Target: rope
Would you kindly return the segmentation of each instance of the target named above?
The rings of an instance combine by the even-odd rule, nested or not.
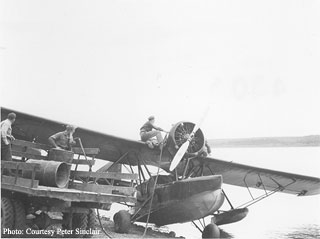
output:
[[[104,233],[108,238],[112,238],[113,237],[109,234],[107,232],[102,225],[99,212],[99,209],[96,209],[99,223],[101,228]]]
[[[156,177],[155,180],[155,181],[152,193],[150,203],[149,210],[147,218],[146,226],[142,237],[144,238],[146,234],[149,222],[151,210],[152,205],[153,201],[153,199],[156,187],[158,178],[160,171],[160,166],[162,159],[163,147],[164,146],[163,142],[165,142],[166,139],[168,135],[168,133],[165,138],[160,146],[162,146],[160,149],[159,162],[159,164]]]

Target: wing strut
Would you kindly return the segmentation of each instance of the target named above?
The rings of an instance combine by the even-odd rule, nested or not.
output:
[[[261,181],[259,184],[259,186],[262,185],[263,185],[263,186],[265,193],[256,198],[254,198],[246,182],[246,176],[243,180],[250,195],[252,199],[252,200],[245,203],[237,207],[236,209],[246,207],[248,207],[278,192],[283,190],[287,187],[296,182],[295,180],[294,180],[286,185],[284,186],[280,184],[275,180],[273,178],[269,178],[273,181],[278,185],[278,187],[271,191],[267,192],[266,190],[262,180],[259,174],[258,174]]]
[[[229,204],[231,208],[231,209],[235,209],[234,208],[232,204],[224,190],[223,188],[222,191],[224,195],[227,200],[227,201]],[[209,166],[210,165],[206,165],[206,166],[209,170],[212,175],[216,175],[214,173]]]

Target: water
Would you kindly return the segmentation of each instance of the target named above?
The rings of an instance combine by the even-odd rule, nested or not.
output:
[[[283,238],[320,238],[320,195],[302,197],[281,193],[277,193],[249,207],[249,214],[245,219],[239,222],[227,225],[220,226],[220,228],[229,234],[229,237],[236,238],[260,238],[264,239]],[[236,149],[215,149],[212,156],[224,160],[277,170],[317,177],[320,175],[320,148],[253,148],[249,149],[241,148]],[[223,187],[235,207],[250,199],[247,189],[228,185],[224,185]],[[177,236],[184,236],[187,238],[200,238],[202,234],[190,223],[169,225],[168,228],[176,232]],[[263,192],[259,190],[252,190],[256,197]],[[229,209],[228,205],[226,201],[221,209]],[[209,217],[205,221],[210,222]]]
[[[227,225],[219,226],[224,232],[225,236],[233,238],[260,238],[264,239],[283,238],[320,238],[320,195],[313,196],[299,197],[294,195],[281,193],[277,193],[249,207],[249,214],[245,219],[239,222]],[[320,173],[320,147],[316,148],[249,148],[227,149],[214,149],[212,156],[224,160],[282,171],[312,176],[319,177]],[[159,229],[166,231],[175,231],[177,236],[183,236],[187,238],[201,238],[200,232],[190,223],[168,225]],[[222,186],[235,207],[250,200],[249,192],[244,188],[228,185]],[[107,213],[111,215],[119,210],[119,206],[114,204],[111,211]],[[251,190],[255,196],[259,196],[264,191],[258,190]],[[226,201],[221,209],[226,210],[230,209]],[[210,217],[207,217],[206,222],[210,222]]]

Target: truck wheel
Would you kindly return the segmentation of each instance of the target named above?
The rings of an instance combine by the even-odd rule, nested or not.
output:
[[[114,224],[115,232],[120,233],[128,233],[129,230],[131,225],[131,221],[130,214],[126,211],[125,210],[121,210],[115,214],[113,218]]]
[[[27,228],[26,221],[26,217],[25,208],[23,204],[20,200],[15,200],[15,198],[12,202],[14,213],[14,229],[23,230],[23,233],[25,233],[25,231]],[[18,237],[24,237],[25,235],[24,236],[23,234]]]
[[[62,225],[62,229],[66,229],[68,230],[72,229],[73,230],[73,234],[69,235],[64,235],[64,237],[79,238],[84,237],[84,234],[78,233],[76,233],[76,228],[78,231],[82,230],[86,230],[88,223],[88,218],[87,214],[83,213],[73,213],[72,220],[72,228],[69,228],[69,222],[70,214],[68,213],[64,213],[63,217],[63,221],[64,221]]]
[[[2,237],[10,237],[8,236],[10,235],[2,233],[4,232],[3,230],[7,228],[12,229],[14,224],[14,211],[13,206],[10,199],[6,197],[2,197],[1,200],[1,229],[2,229],[1,233]]]
[[[212,223],[210,224],[208,224],[204,229],[202,233],[202,238],[220,238],[220,230],[218,226]]]
[[[25,208],[23,204],[20,200],[12,200],[13,207],[14,211],[14,229],[22,229],[22,230],[26,229],[26,217]]]
[[[95,230],[96,228],[95,223],[96,225],[96,214],[94,210],[95,209],[89,209],[89,214],[87,216],[88,218],[88,222],[86,230]],[[92,234],[85,234],[84,238],[90,238],[94,235]]]
[[[76,234],[76,229],[78,229],[78,231],[82,230],[86,230],[88,223],[88,219],[87,214],[83,213],[74,213],[73,216],[72,224],[72,228],[74,231],[73,237],[83,237],[84,235],[85,234],[77,233]]]

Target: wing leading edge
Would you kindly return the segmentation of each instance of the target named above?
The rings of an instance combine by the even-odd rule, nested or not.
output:
[[[97,156],[97,158],[114,162],[123,157],[122,163],[130,163],[133,165],[137,165],[138,157],[141,153],[149,153],[150,155],[155,154],[154,150],[149,149],[144,142],[126,139],[78,127],[73,137],[80,137],[85,148],[99,148],[100,152]],[[48,138],[55,133],[61,131],[65,130],[66,123],[51,120],[25,113],[1,107],[1,119],[5,119],[9,112],[15,112],[17,115],[17,119],[13,126],[13,134],[15,138],[28,141],[32,141],[44,144],[48,144]]]
[[[223,176],[223,182],[227,184],[244,187],[247,187],[271,191],[277,189],[282,192],[291,194],[295,194],[299,196],[313,195],[320,194],[320,178],[313,177],[289,173],[256,167],[216,159],[208,157],[203,159],[197,158],[196,160],[204,164],[203,175],[218,174]]]

